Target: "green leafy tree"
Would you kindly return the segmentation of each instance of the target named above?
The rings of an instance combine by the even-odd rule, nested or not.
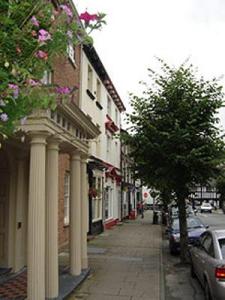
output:
[[[78,16],[75,9],[72,6],[72,1],[22,0],[24,1],[11,0],[0,1],[0,109],[0,134],[5,136],[11,134],[19,120],[25,117],[35,108],[55,107],[57,103],[57,94],[61,97],[69,96],[73,89],[70,87],[65,87],[43,86],[41,80],[45,71],[50,70],[55,58],[66,53],[68,44],[75,46],[81,43],[92,43],[90,32],[95,29],[99,29],[104,22],[104,14],[89,14],[87,11]]]
[[[131,155],[135,161],[137,174],[142,180],[144,184],[154,187],[157,190],[162,192],[168,190],[175,195],[179,210],[180,232],[181,252],[181,261],[185,263],[187,248],[187,228],[185,202],[190,193],[190,187],[199,183],[206,183],[209,178],[215,177],[218,172],[218,165],[224,158],[224,145],[220,131],[217,125],[218,121],[217,114],[218,110],[223,104],[223,96],[222,88],[216,79],[207,82],[203,77],[197,78],[196,71],[192,65],[187,65],[187,62],[177,68],[171,67],[159,59],[161,66],[161,72],[155,72],[149,69],[149,73],[152,83],[151,85],[144,83],[144,91],[142,96],[139,96],[131,94],[131,104],[133,109],[133,113],[129,114],[127,120],[130,125],[129,134],[121,135],[124,142],[130,145],[132,150]]]
[[[222,209],[225,214],[225,177],[224,170],[220,173],[222,173],[216,180],[216,187],[217,191],[220,195],[219,200],[219,205],[221,209],[222,207]]]

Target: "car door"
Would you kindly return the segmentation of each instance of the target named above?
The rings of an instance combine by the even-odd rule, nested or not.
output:
[[[199,268],[199,277],[200,281],[204,284],[204,276],[206,276],[206,277],[210,286],[214,276],[215,260],[215,254],[214,249],[213,238],[210,232],[205,233],[205,237],[203,241],[202,239],[202,245],[200,254],[199,259],[200,259]]]
[[[193,248],[192,251],[192,261],[194,268],[196,274],[199,279],[203,276],[201,276],[202,260],[203,260],[202,257],[204,255],[204,251],[205,251],[203,247],[204,240],[206,239],[207,235],[207,234],[205,231],[201,236],[199,241],[199,245]]]

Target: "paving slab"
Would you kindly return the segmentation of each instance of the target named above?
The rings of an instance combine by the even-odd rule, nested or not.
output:
[[[161,276],[162,266],[162,230],[161,225],[152,225],[152,211],[146,211],[144,220],[140,218],[126,222],[122,225],[116,226],[112,229],[106,231],[90,241],[88,245],[89,265],[91,270],[89,276],[84,283],[79,286],[67,299],[72,300],[78,299],[91,300],[163,300],[163,276]]]
[[[163,256],[165,284],[165,300],[204,300],[204,292],[197,279],[193,279],[190,274],[190,265],[179,265],[180,260],[179,255],[171,255],[169,252],[169,247],[168,240],[165,234],[163,234]]]

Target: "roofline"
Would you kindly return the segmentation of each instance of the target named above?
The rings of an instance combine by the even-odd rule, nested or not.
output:
[[[106,70],[96,50],[93,45],[83,45],[83,49],[93,67],[104,85],[106,89],[116,105],[120,112],[122,112],[126,110],[125,106],[122,101]]]

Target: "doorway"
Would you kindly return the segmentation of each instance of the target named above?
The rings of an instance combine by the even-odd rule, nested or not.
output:
[[[7,219],[8,213],[7,214],[8,209],[9,187],[9,176],[8,161],[6,156],[3,151],[0,151],[0,268],[3,268],[7,266],[7,239],[8,217]]]

